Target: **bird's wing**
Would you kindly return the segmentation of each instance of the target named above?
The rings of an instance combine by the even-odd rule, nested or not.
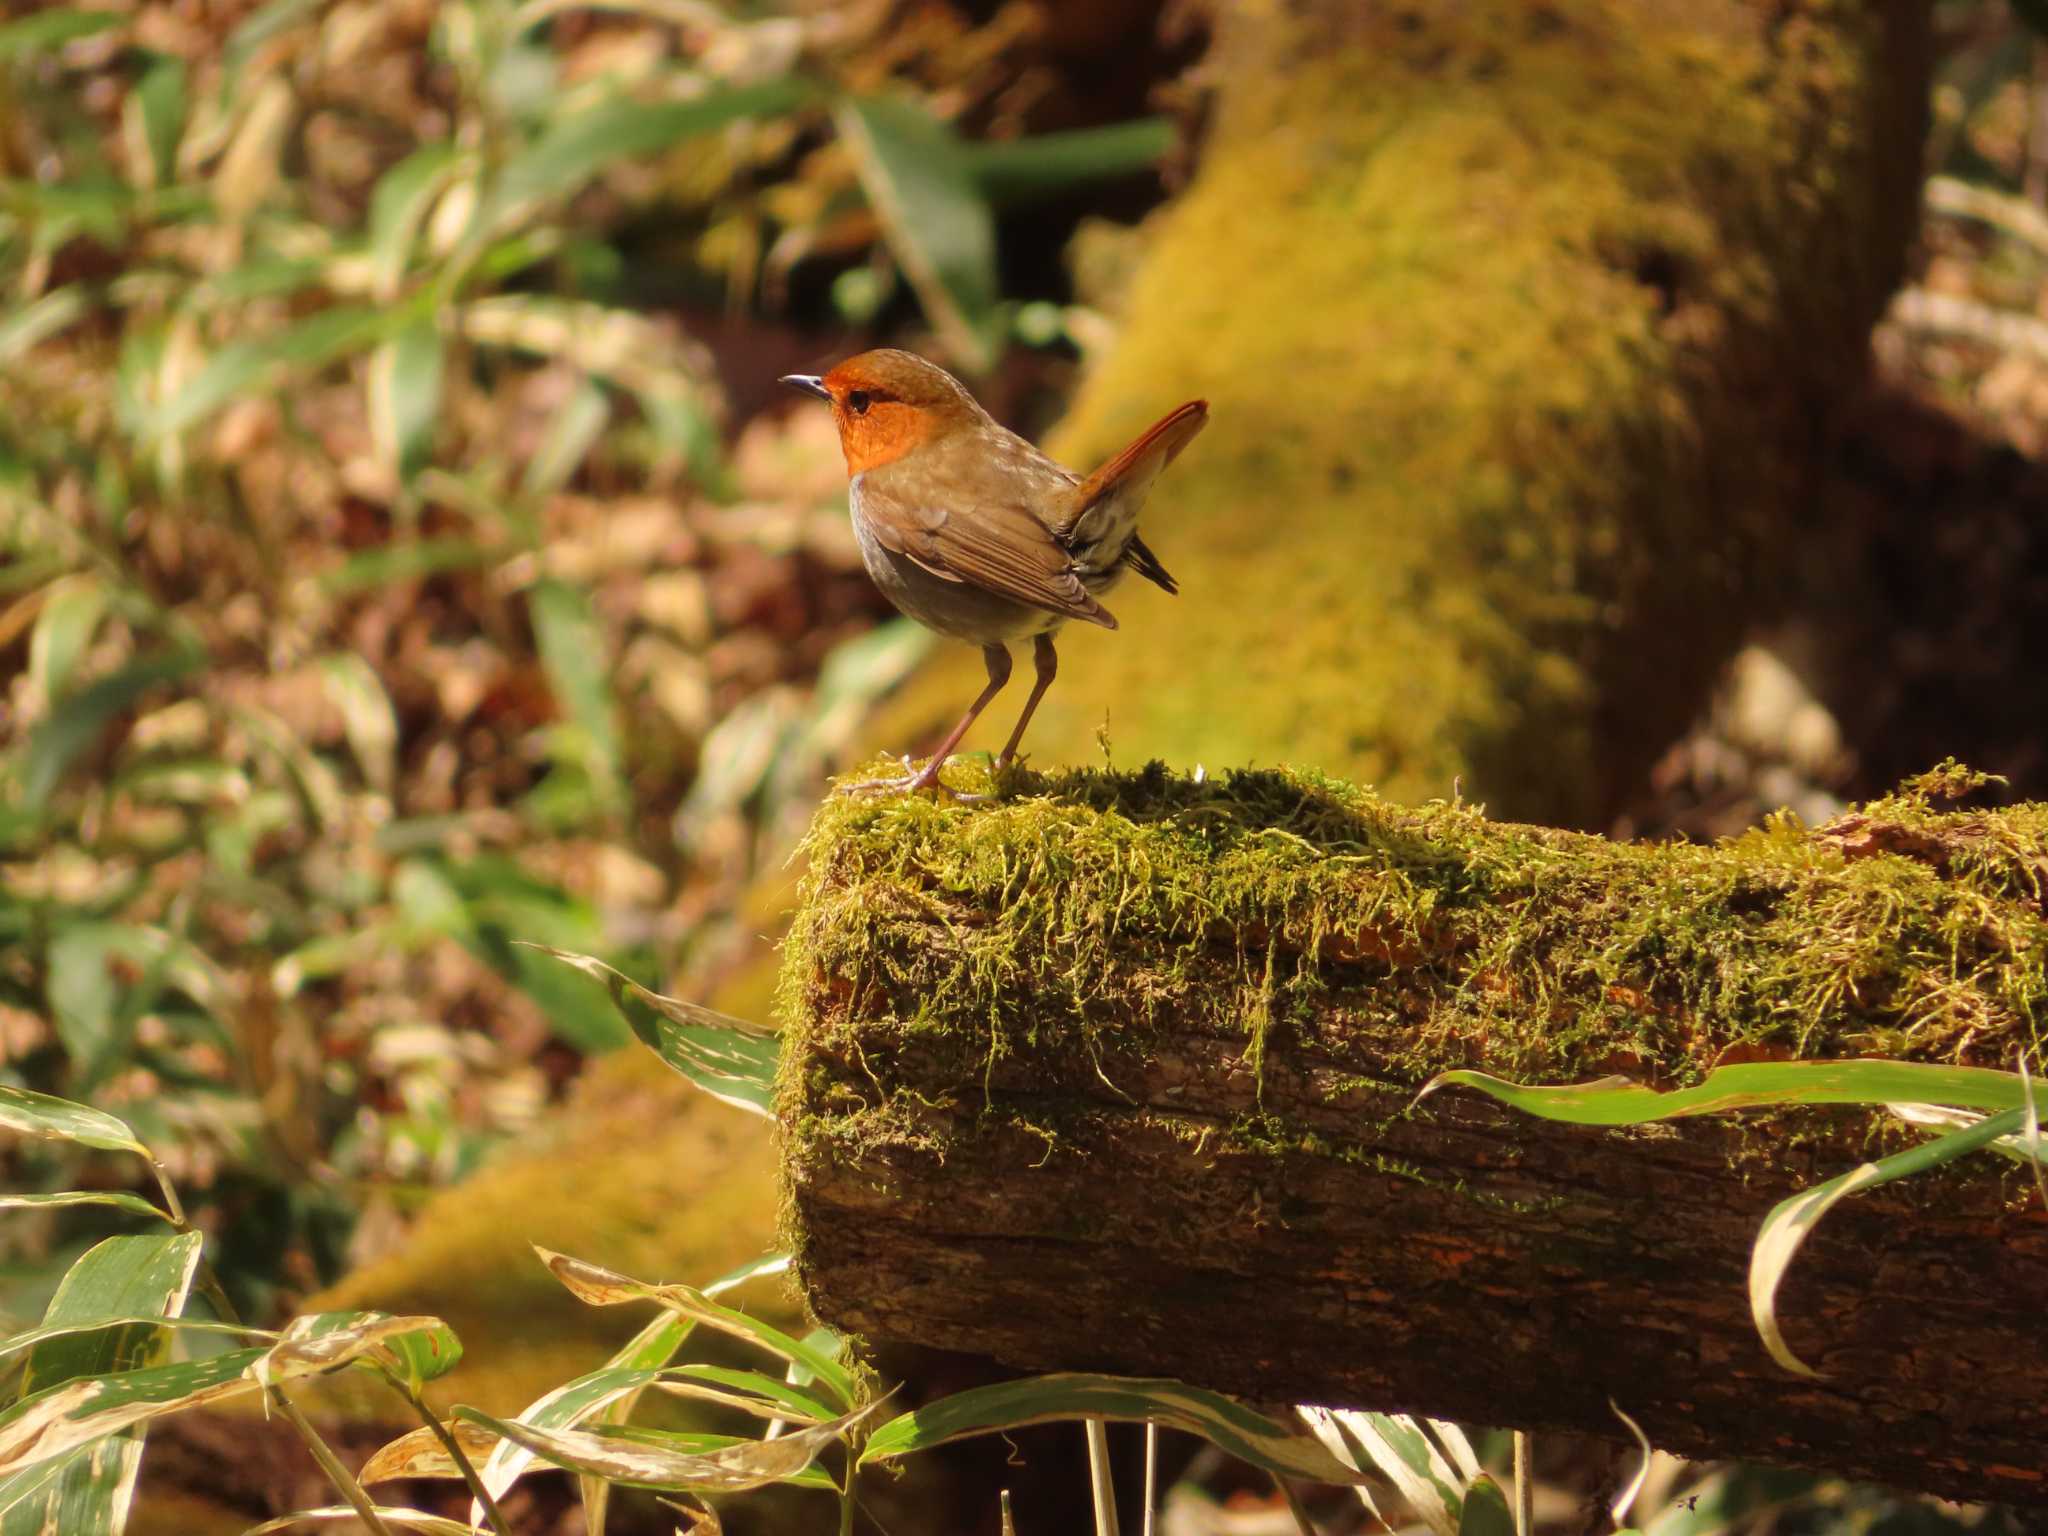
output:
[[[1116,619],[1086,590],[1071,555],[1029,510],[1010,501],[986,500],[961,513],[950,512],[925,496],[913,501],[870,485],[862,496],[861,512],[874,536],[885,546],[942,579],[961,582],[1042,610],[1116,629]]]
[[[1061,532],[1071,531],[1093,506],[1113,496],[1134,494],[1141,500],[1158,474],[1171,463],[1206,424],[1208,409],[1205,399],[1187,402],[1166,415],[1074,487],[1069,500],[1070,511],[1060,520]]]

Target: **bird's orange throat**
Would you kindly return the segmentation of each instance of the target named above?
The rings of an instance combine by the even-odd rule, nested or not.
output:
[[[857,475],[895,461],[941,434],[950,423],[939,413],[896,401],[875,401],[864,415],[855,415],[841,407],[835,411],[849,475]]]

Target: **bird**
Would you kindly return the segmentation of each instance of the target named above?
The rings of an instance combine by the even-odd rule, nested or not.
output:
[[[1117,619],[1099,600],[1130,570],[1173,594],[1179,586],[1138,534],[1138,517],[1155,480],[1207,423],[1207,401],[1191,400],[1171,411],[1089,475],[1078,476],[996,421],[951,373],[912,352],[887,347],[859,353],[821,375],[787,374],[778,381],[830,404],[848,470],[850,518],[868,575],[897,609],[934,632],[982,646],[989,682],[925,765],[902,776],[841,786],[859,791],[944,789],[939,770],[1011,676],[1010,642],[1033,641],[1035,681],[1016,725],[995,762],[997,773],[1012,763],[1032,716],[1057,673],[1054,635],[1070,619],[1117,630]]]

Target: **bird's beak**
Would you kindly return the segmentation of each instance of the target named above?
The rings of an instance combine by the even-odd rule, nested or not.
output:
[[[830,403],[831,397],[820,376],[793,374],[780,377],[778,383],[811,394]]]

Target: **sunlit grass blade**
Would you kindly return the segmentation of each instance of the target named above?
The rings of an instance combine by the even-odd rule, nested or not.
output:
[[[426,212],[458,166],[458,151],[450,141],[434,141],[423,144],[384,173],[371,194],[368,227],[372,295],[383,302],[395,298],[410,264],[417,232]]]
[[[615,100],[555,121],[531,144],[505,162],[479,219],[484,231],[498,230],[516,210],[533,201],[568,195],[609,164],[621,159],[651,155],[693,136],[718,129],[744,118],[785,113],[806,101],[814,89],[806,82],[793,78],[713,91],[687,100],[663,102]]]
[[[1150,117],[1096,127],[1015,138],[974,141],[960,146],[965,167],[983,197],[996,204],[1060,195],[1087,183],[1139,174],[1157,165],[1174,147],[1178,130],[1170,117]]]
[[[981,372],[993,365],[998,331],[998,290],[994,220],[959,140],[948,126],[911,101],[857,97],[842,104],[834,116],[842,139],[851,153],[863,187],[885,231],[891,249],[949,350],[970,371]]]
[[[1654,1448],[1638,1423],[1610,1398],[1609,1408],[1628,1430],[1638,1445],[1641,1457],[1637,1470],[1626,1485],[1609,1503],[1609,1514],[1617,1529],[1625,1526],[1635,1502],[1650,1476],[1655,1459]]]
[[[38,1208],[59,1208],[98,1204],[132,1213],[168,1220],[168,1216],[160,1207],[141,1197],[124,1191],[65,1191],[43,1194],[0,1195],[0,1210]],[[0,1348],[11,1347],[14,1341],[10,1340]]]
[[[846,1435],[880,1408],[879,1402],[825,1423],[769,1441],[743,1440],[721,1449],[699,1453],[681,1450],[653,1435],[541,1429],[494,1417],[472,1408],[458,1407],[454,1413],[518,1443],[556,1465],[636,1486],[732,1493],[791,1479],[806,1470],[819,1452]]]
[[[610,682],[611,657],[587,594],[565,583],[546,578],[535,585],[528,596],[529,611],[541,660],[568,729],[557,727],[557,737],[574,741],[566,755],[576,759],[604,793],[616,792],[622,767],[616,702]]]
[[[42,1464],[68,1452],[170,1413],[257,1391],[257,1383],[245,1374],[267,1351],[246,1348],[195,1361],[118,1372],[56,1386],[24,1399],[0,1415],[0,1477]]]
[[[252,1374],[266,1381],[326,1371],[367,1358],[398,1370],[415,1385],[446,1373],[460,1361],[462,1349],[453,1331],[435,1317],[397,1316],[377,1312],[343,1311],[294,1317],[277,1343]]]
[[[32,812],[41,811],[78,755],[95,742],[114,719],[157,686],[182,681],[200,668],[204,659],[195,652],[179,651],[137,660],[53,702],[50,712],[30,734],[18,771],[23,804]]]
[[[87,1335],[109,1329],[138,1327],[183,1332],[209,1333],[247,1339],[254,1338],[274,1340],[279,1336],[275,1331],[209,1320],[132,1314],[111,1314],[74,1322],[46,1322],[41,1326],[0,1339],[0,1360],[36,1346],[49,1339]],[[181,1241],[197,1234],[182,1234]]]
[[[379,344],[371,356],[366,377],[368,416],[377,452],[399,486],[406,486],[431,461],[440,417],[445,350],[441,333],[431,314],[420,314]]]
[[[1357,1484],[1360,1472],[1337,1459],[1314,1438],[1233,1399],[1171,1379],[1115,1377],[1082,1373],[1057,1373],[970,1389],[901,1415],[876,1430],[862,1451],[862,1464],[917,1452],[960,1438],[1039,1423],[1087,1418],[1156,1423],[1203,1437],[1227,1453],[1272,1473],[1343,1485]]]
[[[326,695],[341,717],[344,733],[368,783],[375,789],[388,795],[394,782],[399,731],[396,714],[383,683],[369,663],[356,653],[337,653],[320,658],[319,670]]]
[[[138,164],[146,167],[148,184],[159,189],[169,187],[175,175],[178,150],[186,122],[188,69],[184,59],[170,54],[157,56],[144,71],[123,110],[123,128]]]
[[[391,1527],[420,1533],[424,1536],[475,1536],[474,1528],[468,1523],[409,1508],[375,1505],[377,1517]],[[300,1511],[250,1526],[241,1536],[271,1536],[293,1530],[303,1525],[333,1523],[345,1521],[360,1525],[361,1516],[348,1505],[335,1505]]]
[[[697,1087],[723,1102],[771,1118],[780,1041],[772,1032],[730,1015],[651,991],[595,957],[522,941],[522,947],[538,950],[605,984],[616,1007],[640,1039]],[[650,1029],[625,1005],[627,993],[659,1015]]]
[[[338,305],[323,309],[278,333],[262,339],[230,343],[214,354],[191,381],[145,415],[139,434],[147,443],[171,437],[203,422],[234,399],[260,389],[277,387],[287,376],[312,372],[344,357],[369,349],[390,331],[399,316],[382,307]]]
[[[1361,1472],[1368,1464],[1391,1483],[1433,1536],[1456,1536],[1462,1516],[1464,1492],[1468,1479],[1452,1466],[1418,1422],[1405,1416],[1304,1406],[1296,1412],[1310,1426],[1319,1443],[1346,1466]],[[1379,1519],[1379,1511],[1367,1500],[1367,1508]]]
[[[520,487],[527,496],[544,499],[555,494],[568,483],[611,421],[611,401],[604,387],[593,379],[585,378],[559,407],[526,466]]]
[[[400,1478],[460,1479],[463,1475],[434,1428],[423,1425],[383,1445],[366,1460],[357,1475],[360,1483],[368,1485]],[[451,1435],[474,1466],[507,1444],[489,1431],[459,1420],[443,1420],[440,1427]],[[475,1514],[481,1522],[481,1510]]]
[[[1966,1156],[2023,1127],[2027,1111],[2021,1106],[1984,1119],[1980,1123],[1857,1168],[1780,1202],[1768,1215],[1752,1248],[1749,1276],[1749,1291],[1753,1320],[1769,1354],[1783,1368],[1806,1377],[1820,1374],[1798,1359],[1784,1339],[1776,1314],[1776,1293],[1800,1246],[1824,1214],[1843,1198],[1886,1182],[1920,1173]]]
[[[67,1272],[45,1314],[43,1327],[34,1331],[21,1382],[24,1397],[71,1382],[144,1366],[159,1356],[169,1340],[160,1323],[183,1307],[197,1273],[203,1240],[197,1232],[114,1237],[87,1251]],[[98,1450],[81,1446],[65,1457],[63,1469],[0,1512],[0,1530],[9,1534],[38,1530],[118,1532],[124,1523],[143,1450],[139,1429]]]
[[[111,593],[105,581],[88,573],[61,578],[40,591],[41,607],[30,635],[28,675],[46,705],[67,695],[75,666],[96,633],[110,605]],[[4,361],[4,345],[0,345],[0,361]]]
[[[1468,1086],[1538,1117],[1576,1124],[1618,1126],[1737,1109],[1790,1104],[1881,1104],[1924,1101],[1996,1111],[2022,1104],[2025,1095],[2017,1074],[1992,1069],[1875,1059],[1842,1060],[1736,1064],[1714,1070],[1701,1084],[1662,1092],[1618,1076],[1566,1086],[1524,1086],[1469,1069],[1450,1070],[1431,1079],[1417,1095],[1417,1101],[1446,1086]]]
[[[591,1305],[611,1305],[649,1299],[711,1328],[752,1343],[808,1371],[831,1393],[840,1408],[851,1408],[859,1399],[852,1376],[835,1360],[808,1343],[796,1339],[769,1324],[712,1301],[704,1292],[682,1284],[647,1284],[601,1266],[542,1249],[535,1250],[560,1282],[580,1299]]]
[[[660,1390],[679,1396],[701,1398],[768,1419],[787,1418],[808,1424],[826,1421],[835,1415],[832,1408],[797,1386],[760,1372],[710,1365],[688,1364],[675,1367],[658,1384]]]
[[[101,1150],[132,1152],[146,1157],[150,1154],[125,1123],[105,1112],[61,1098],[0,1084],[0,1127],[27,1135],[72,1141]]]
[[[76,283],[50,291],[0,318],[0,365],[11,364],[45,340],[68,328],[91,311],[92,305],[85,289]]]
[[[358,1363],[420,1378],[446,1368],[460,1356],[454,1337],[436,1318],[395,1317],[373,1312],[338,1312],[297,1318],[277,1344],[264,1348],[233,1350],[201,1360],[105,1373],[51,1387],[24,1399],[0,1415],[0,1476],[16,1472],[166,1414],[256,1393],[268,1386]]]
[[[0,1127],[27,1135],[72,1141],[95,1149],[132,1153],[143,1158],[158,1179],[170,1220],[181,1225],[185,1218],[174,1189],[157,1159],[124,1122],[105,1112],[61,1098],[0,1084]]]
[[[118,12],[67,8],[50,8],[0,26],[0,60],[45,53],[62,47],[66,43],[128,24],[130,18]]]

